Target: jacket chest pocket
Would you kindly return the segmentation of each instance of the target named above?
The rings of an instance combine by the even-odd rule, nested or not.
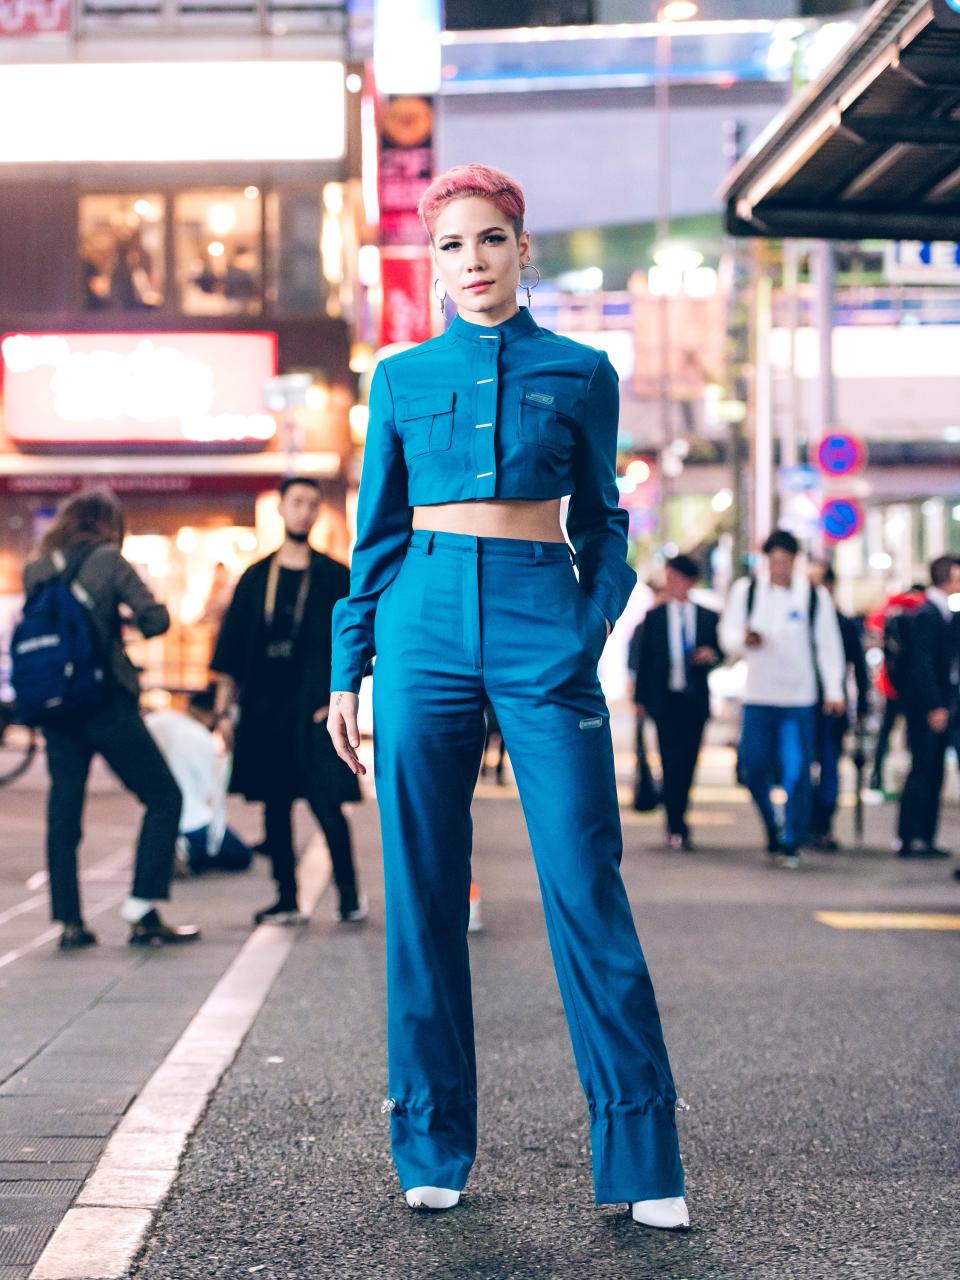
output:
[[[577,418],[575,401],[561,394],[545,392],[532,388],[524,388],[520,393],[519,414],[519,437],[522,442],[541,446],[559,453],[569,453],[572,449]]]
[[[454,393],[450,390],[412,399],[401,399],[398,403],[399,432],[402,440],[405,459],[409,460],[424,453],[449,449],[452,441],[454,414]]]

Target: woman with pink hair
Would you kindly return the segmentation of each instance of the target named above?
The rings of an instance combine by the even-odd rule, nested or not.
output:
[[[686,1106],[677,1098],[651,981],[620,873],[622,840],[608,709],[596,673],[601,650],[636,581],[625,557],[627,513],[619,508],[615,472],[618,407],[617,377],[605,353],[542,329],[515,297],[532,248],[522,191],[509,175],[480,164],[451,168],[430,184],[419,205],[444,293],[458,311],[445,334],[379,362],[373,380],[349,595],[334,610],[330,732],[339,755],[359,774],[357,704],[361,679],[374,652],[375,773],[383,843],[386,898],[390,1115],[394,1161],[410,1207],[452,1208],[465,1184],[476,1152],[476,1073],[467,935],[472,831],[470,808],[484,741],[484,704],[492,703],[509,750],[535,858],[553,955],[579,1072],[589,1105],[596,1201],[629,1203],[635,1221],[669,1230],[689,1226],[675,1113]],[[560,499],[570,495],[564,538]]]

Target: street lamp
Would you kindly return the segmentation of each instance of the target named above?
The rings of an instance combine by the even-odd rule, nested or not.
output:
[[[671,58],[671,38],[674,24],[692,19],[698,13],[698,5],[690,0],[671,0],[660,7],[657,13],[655,108],[658,141],[657,152],[658,175],[657,194],[656,243],[662,248],[669,240],[671,193],[670,169],[671,157],[669,107],[669,82]],[[659,422],[661,451],[673,439],[669,397],[669,299],[666,291],[662,291],[658,301],[659,357]],[[666,485],[664,485],[663,499],[664,515],[666,510]]]

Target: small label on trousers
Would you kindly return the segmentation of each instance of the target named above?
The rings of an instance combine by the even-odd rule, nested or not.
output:
[[[580,720],[579,725],[580,729],[585,729],[601,727],[603,723],[602,717],[595,717],[593,718],[585,718]]]

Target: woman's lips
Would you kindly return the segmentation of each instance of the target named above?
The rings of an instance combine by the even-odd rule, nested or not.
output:
[[[483,281],[467,286],[466,287],[467,291],[474,291],[479,292],[488,288],[492,285],[493,282],[487,281]]]

